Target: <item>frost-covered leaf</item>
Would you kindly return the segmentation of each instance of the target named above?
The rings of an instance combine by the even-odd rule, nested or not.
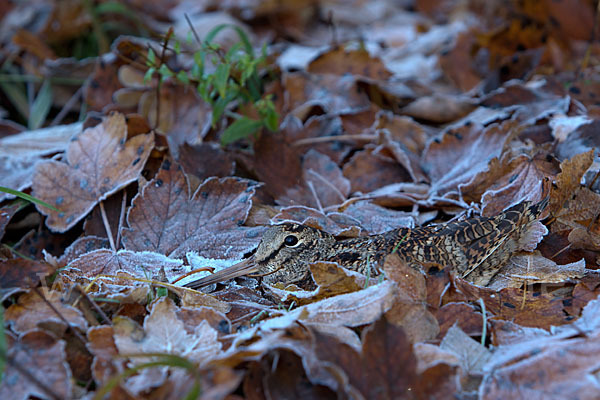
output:
[[[67,149],[65,162],[50,160],[38,163],[33,180],[33,195],[61,210],[61,212],[53,211],[41,206],[37,206],[42,213],[48,216],[46,223],[53,231],[63,232],[71,228],[86,215],[98,203],[136,179],[142,170],[154,144],[154,134],[138,135],[127,141],[127,129],[124,116],[120,114],[112,114],[99,125],[88,129],[72,139]]]
[[[179,166],[165,160],[156,178],[149,182],[135,199],[127,217],[129,227],[122,230],[124,246],[129,250],[158,252],[173,257],[183,257],[189,251],[195,251],[204,257],[217,258],[240,258],[259,243],[261,228],[242,227],[247,218],[255,191],[255,183],[241,178],[209,178],[192,193],[187,179]]]

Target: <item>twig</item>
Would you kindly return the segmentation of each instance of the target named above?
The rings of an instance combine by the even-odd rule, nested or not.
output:
[[[107,324],[112,326],[112,322],[104,312],[97,304],[94,300],[90,298],[87,294],[79,285],[75,285],[73,289],[79,294],[80,298],[84,298],[94,309]]]
[[[365,141],[369,142],[377,139],[377,135],[369,134],[357,134],[355,135],[339,135],[323,136],[311,138],[301,139],[296,141],[292,143],[292,146],[300,146],[314,144],[324,143],[334,141]]]
[[[62,322],[66,324],[69,329],[71,329],[74,334],[81,342],[85,346],[87,342],[75,328],[71,326],[71,324],[66,319],[56,308],[39,290],[36,286],[32,289],[46,304],[59,318]]]
[[[49,126],[54,126],[59,124],[64,118],[67,114],[71,110],[82,95],[83,86],[81,86],[65,104],[61,110],[55,117],[52,121]]]
[[[106,232],[108,236],[108,238],[111,248],[115,253],[116,251],[116,247],[114,241],[109,223],[106,212],[104,207],[103,200],[99,203],[101,215]]]
[[[125,190],[123,190],[123,194],[119,219],[117,234],[116,242],[116,246],[120,247],[121,235],[121,230],[123,226],[124,222],[126,205],[127,198],[127,194]]]
[[[13,357],[7,354],[0,350],[0,358],[2,358],[12,367],[19,373],[43,391],[47,395],[52,399],[61,400],[62,396],[58,395],[53,389],[40,380],[17,362]]]

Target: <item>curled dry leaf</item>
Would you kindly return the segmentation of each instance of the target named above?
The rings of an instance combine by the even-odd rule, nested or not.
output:
[[[534,156],[520,155],[512,158],[508,155],[502,158],[500,162],[496,159],[491,160],[488,170],[477,175],[468,185],[459,187],[462,193],[474,189],[475,191],[487,188],[481,197],[482,205],[482,216],[489,216],[497,215],[505,209],[524,201],[538,202],[546,197],[549,190],[550,182],[555,177],[557,172],[556,167],[547,153],[541,152]]]
[[[296,305],[303,305],[313,303],[323,299],[346,293],[356,292],[365,287],[365,277],[340,267],[336,263],[326,262],[318,262],[310,265],[310,271],[314,281],[318,285],[316,289],[312,291],[289,291],[278,289],[274,287],[268,288],[283,302],[289,303],[292,302]]]
[[[11,357],[20,367],[30,373],[50,391],[44,390],[24,376],[14,367],[6,368],[0,384],[0,397],[4,399],[21,399],[25,400],[34,397],[43,399],[54,398],[68,399],[72,397],[72,375],[69,365],[66,360],[65,344],[64,340],[58,340],[52,335],[40,330],[32,330],[13,340],[9,335],[7,356]]]
[[[39,211],[48,216],[46,223],[49,228],[58,232],[64,232],[72,227],[86,215],[99,202],[138,178],[153,147],[154,137],[153,133],[135,136],[128,141],[125,120],[123,114],[112,114],[95,127],[86,129],[83,133],[73,138],[68,147],[66,154],[66,162],[51,160],[38,163],[33,180],[33,195],[59,209],[60,213],[38,205]]]
[[[589,151],[575,155],[571,158],[563,161],[560,165],[561,172],[556,177],[556,185],[552,188],[549,207],[551,213],[559,213],[565,204],[573,195],[576,190],[580,186],[582,177],[592,164],[594,159],[594,150]]]
[[[226,258],[239,259],[258,244],[261,228],[252,228],[243,226],[252,204],[251,200],[255,192],[255,183],[241,178],[209,178],[191,194],[188,180],[179,166],[166,160],[163,164],[157,176],[144,187],[141,193],[136,196],[127,217],[129,228],[122,229],[123,243],[127,249],[138,251],[153,251],[173,257],[183,257],[188,251],[195,251],[207,258]]]

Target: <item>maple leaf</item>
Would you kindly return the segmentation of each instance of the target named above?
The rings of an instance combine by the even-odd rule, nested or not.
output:
[[[257,245],[260,239],[259,234],[263,228],[241,226],[246,220],[252,204],[251,200],[255,192],[255,183],[241,178],[209,178],[192,193],[187,179],[180,166],[165,161],[156,177],[146,185],[135,198],[127,217],[129,228],[122,229],[123,243],[127,249],[139,251],[153,251],[173,257],[182,257],[189,251],[195,251],[207,258],[240,258]]]
[[[105,118],[101,124],[87,130],[72,139],[66,153],[66,162],[51,160],[41,162],[37,165],[33,180],[33,195],[60,209],[60,213],[37,205],[39,211],[48,216],[46,223],[49,228],[58,232],[64,232],[72,227],[93,209],[96,204],[137,179],[144,166],[154,144],[154,134],[138,135],[128,140],[125,118],[122,114],[115,113]]]

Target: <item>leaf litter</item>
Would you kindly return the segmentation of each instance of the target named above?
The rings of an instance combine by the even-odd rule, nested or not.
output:
[[[311,8],[303,1],[205,4],[164,2],[116,4],[128,12],[117,12],[95,1],[88,7],[28,2],[6,5],[0,14],[1,73],[0,120],[0,184],[25,192],[58,208],[31,207],[0,192],[0,279],[6,347],[0,349],[6,367],[0,383],[0,398],[89,398],[105,392],[109,398],[348,398],[383,399],[468,398],[599,398],[598,361],[600,262],[598,127],[598,47],[593,40],[595,8],[589,1],[553,1],[541,9],[536,2],[487,2],[484,10],[473,2],[416,2],[410,6],[381,1],[359,3],[321,2]],[[306,285],[267,285],[258,277],[242,277],[196,291],[182,285],[250,257],[267,225],[295,221],[346,238],[497,214],[522,201],[538,202],[549,196],[549,207],[518,244],[524,251],[514,255],[487,288],[460,279],[445,265],[425,265],[419,272],[392,254],[385,259],[382,277],[367,277],[332,263],[313,262]],[[260,128],[224,146],[224,131],[241,116]],[[51,106],[41,109],[31,97],[43,87],[52,89]],[[269,131],[269,108],[278,112],[277,130]],[[264,64],[251,57],[264,48]],[[229,90],[227,102],[214,94]],[[104,28],[109,21],[117,34]]]

